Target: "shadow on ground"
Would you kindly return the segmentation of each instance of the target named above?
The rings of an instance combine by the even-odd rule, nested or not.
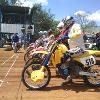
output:
[[[83,83],[72,83],[73,84],[59,85],[59,86],[50,86],[50,87],[47,87],[42,90],[39,90],[39,91],[54,91],[54,90],[65,90],[65,91],[68,91],[71,90],[71,91],[74,91],[78,93],[78,92],[86,92],[87,91],[87,92],[100,92],[100,87],[89,87],[89,86],[87,86],[86,84]],[[27,91],[34,91],[34,90],[29,90],[28,88]],[[36,90],[35,91],[36,91]]]

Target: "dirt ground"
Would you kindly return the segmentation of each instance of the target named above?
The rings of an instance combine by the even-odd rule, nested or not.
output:
[[[24,64],[23,55],[24,57],[24,52],[22,49],[20,53],[14,54],[13,51],[5,51],[2,49],[0,49],[0,100],[100,100],[100,88],[91,88],[86,86],[81,79],[74,80],[74,84],[70,84],[65,86],[61,86],[61,85],[64,80],[60,78],[52,77],[52,78],[48,86],[44,90],[40,91],[33,90],[33,91],[27,89],[21,82],[21,74]],[[51,75],[54,76],[54,74]]]

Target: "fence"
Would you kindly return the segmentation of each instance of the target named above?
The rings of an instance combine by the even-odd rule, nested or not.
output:
[[[20,34],[21,33],[21,29],[23,26],[23,24],[9,24],[1,23],[1,28],[0,32],[5,33],[19,33]],[[33,28],[32,33],[34,33],[34,25],[32,25]],[[25,25],[26,29],[27,29],[27,27],[30,25]],[[26,30],[26,31],[27,31],[27,30]]]

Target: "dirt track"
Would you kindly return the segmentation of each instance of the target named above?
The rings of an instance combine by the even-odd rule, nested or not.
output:
[[[23,57],[24,53],[25,52],[21,52],[17,54],[16,53],[13,57],[13,51],[3,51],[1,48],[0,51],[0,100],[100,100],[100,88],[91,88],[86,86],[83,82],[83,80],[77,79],[79,80],[74,80],[74,84],[71,85],[61,86],[61,83],[65,80],[61,80],[63,79],[53,77],[50,82],[47,88],[41,91],[32,91],[27,89],[21,82],[21,72],[24,65]],[[9,57],[12,57],[9,61],[5,62]],[[14,59],[16,59],[15,63],[14,64]],[[19,58],[16,58],[17,57]],[[54,74],[53,75],[54,77]],[[5,82],[2,82],[3,81]]]

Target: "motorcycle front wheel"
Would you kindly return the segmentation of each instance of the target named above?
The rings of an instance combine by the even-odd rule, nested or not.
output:
[[[24,68],[22,72],[22,81],[25,86],[29,89],[34,90],[35,89],[36,90],[40,90],[44,88],[48,85],[51,78],[51,73],[49,68],[47,67],[44,68],[43,75],[44,73],[44,78],[41,80],[40,81],[36,81],[32,80],[31,76],[32,78],[32,73],[36,72],[34,71],[39,71],[40,67],[41,69],[41,64],[31,64],[25,67]],[[35,76],[38,77],[38,74]]]
[[[85,83],[89,86],[96,87],[100,86],[100,65],[95,65],[91,67],[88,69],[89,74],[90,73],[93,73],[97,75],[95,76],[84,76],[83,78]]]
[[[24,56],[24,61],[27,62],[29,58],[30,52],[32,50],[28,51],[27,51]]]

